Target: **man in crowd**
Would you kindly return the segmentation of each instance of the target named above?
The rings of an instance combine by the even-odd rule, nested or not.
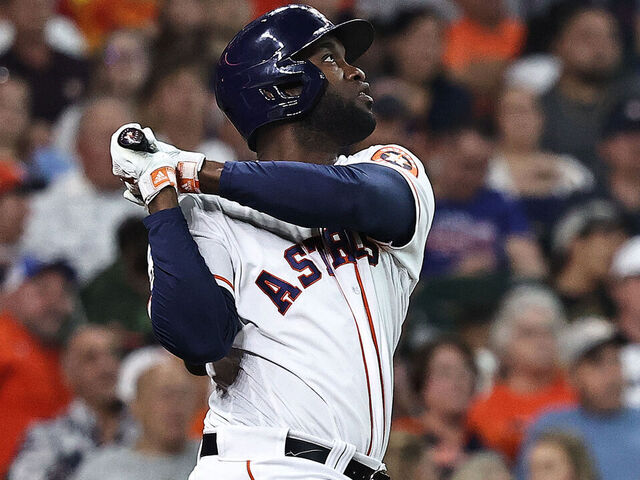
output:
[[[570,319],[574,319],[588,315],[609,316],[613,314],[613,305],[607,290],[607,283],[613,255],[626,239],[627,235],[621,213],[612,202],[595,199],[574,207],[562,217],[555,227],[552,236],[552,251],[556,265],[556,273],[554,277],[554,286],[562,301]]]
[[[79,280],[84,283],[109,265],[116,257],[115,231],[123,219],[131,215],[140,215],[140,211],[127,202],[121,202],[122,183],[111,174],[111,162],[109,156],[109,140],[111,132],[132,116],[129,105],[119,100],[109,97],[96,99],[87,106],[80,122],[77,150],[81,169],[62,175],[45,191],[34,198],[32,215],[27,227],[23,244],[24,251],[35,252],[46,258],[66,257],[78,272]]]
[[[151,356],[151,361],[137,371],[137,378],[131,379],[134,386],[130,406],[133,415],[140,425],[140,434],[134,447],[110,447],[102,450],[82,464],[74,480],[155,480],[163,478],[179,479],[186,478],[196,464],[199,441],[188,441],[189,424],[196,406],[196,392],[194,380],[185,369],[182,363],[165,352]]]
[[[543,135],[543,147],[559,153],[568,153],[580,160],[596,174],[602,174],[602,169],[598,162],[596,144],[601,132],[602,124],[615,99],[614,84],[615,76],[621,59],[622,49],[615,18],[604,9],[583,6],[572,12],[563,23],[554,43],[554,53],[560,60],[563,66],[561,75],[555,86],[542,98],[542,105],[545,115],[545,131]]]
[[[607,174],[601,176],[601,183],[596,194],[600,196],[606,196],[616,203],[623,213],[627,224],[633,234],[640,234],[640,164],[638,160],[640,156],[640,95],[635,95],[618,103],[609,115],[604,125],[602,138],[598,146],[598,151]]]
[[[66,480],[71,476],[83,459],[96,448],[106,445],[132,443],[135,438],[135,424],[126,413],[116,395],[116,383],[119,365],[118,348],[115,335],[106,328],[98,326],[85,326],[78,329],[69,340],[62,361],[65,378],[73,393],[73,400],[66,412],[53,420],[36,424],[28,431],[24,443],[12,465],[8,478],[12,480]]]
[[[427,166],[433,183],[439,211],[433,223],[426,249],[426,260],[422,275],[426,277],[443,276],[464,276],[484,274],[510,269],[516,276],[538,278],[547,274],[540,250],[530,232],[527,220],[521,207],[501,194],[485,187],[488,163],[492,153],[492,144],[477,128],[464,126],[440,135]]]
[[[635,480],[640,470],[640,412],[625,407],[623,402],[624,382],[621,362],[619,341],[615,327],[605,320],[592,317],[577,321],[570,325],[564,336],[563,353],[570,370],[570,378],[579,400],[579,405],[574,408],[551,411],[539,418],[529,431],[519,466],[519,478],[523,480],[527,478],[528,465],[525,459],[529,457],[528,450],[538,436],[550,431],[566,431],[581,437],[590,448],[602,480]]]
[[[80,99],[84,93],[89,74],[88,63],[83,60],[69,56],[51,47],[45,38],[45,28],[48,21],[54,14],[55,2],[51,0],[10,0],[5,3],[8,17],[15,29],[15,40],[9,51],[0,56],[0,66],[8,69],[11,74],[16,74],[24,78],[31,88],[31,114],[36,119],[52,123],[66,106]]]
[[[73,308],[73,284],[72,271],[63,263],[44,264],[28,258],[13,270],[6,283],[6,290],[0,299],[0,420],[2,434],[0,438],[0,478],[4,477],[25,430],[33,420],[52,418],[68,404],[70,396],[61,372],[59,354],[60,333]]]

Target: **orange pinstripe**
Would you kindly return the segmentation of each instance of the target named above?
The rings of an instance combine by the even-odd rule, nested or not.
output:
[[[247,460],[246,465],[248,475],[250,479],[251,480],[255,480],[255,479],[252,473],[250,465],[251,461],[249,460]]]
[[[214,275],[214,278],[223,282],[226,284],[234,291],[234,288],[232,283],[227,279],[219,275]]]

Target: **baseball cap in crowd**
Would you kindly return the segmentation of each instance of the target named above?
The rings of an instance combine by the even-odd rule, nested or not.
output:
[[[606,120],[603,128],[602,137],[606,139],[621,133],[626,132],[640,131],[640,97],[630,97],[616,104],[610,113]]]
[[[574,240],[587,233],[595,227],[623,228],[624,224],[621,212],[614,204],[606,200],[596,199],[577,206],[572,209],[561,218],[553,229],[551,243],[551,247],[554,254],[559,255],[565,254]]]
[[[610,272],[613,277],[618,278],[624,278],[636,276],[640,276],[640,235],[632,238],[620,247],[614,256],[612,263]]]
[[[70,282],[75,282],[76,278],[76,273],[72,266],[64,259],[42,260],[32,256],[24,256],[13,265],[8,272],[5,280],[1,288],[6,291],[11,291],[17,288],[24,282],[44,272],[53,271],[59,272]]]
[[[622,344],[622,338],[613,324],[605,319],[597,317],[588,317],[577,320],[568,326],[567,326],[560,336],[560,350],[563,360],[568,367],[574,365],[587,355],[603,345],[614,343]]]
[[[138,380],[145,372],[158,365],[171,360],[169,353],[161,347],[157,346],[147,346],[131,352],[122,362],[120,368],[119,376],[116,388],[118,398],[123,402],[127,404],[131,403],[136,397]]]
[[[35,180],[29,178],[26,171],[18,162],[12,161],[0,161],[0,195],[10,192],[16,191],[22,193],[26,193],[40,189],[44,187],[44,182]]]

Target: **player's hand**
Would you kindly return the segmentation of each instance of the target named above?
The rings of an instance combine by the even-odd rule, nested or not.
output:
[[[175,171],[178,160],[178,155],[172,152],[163,151],[159,149],[155,136],[150,128],[142,129],[139,124],[133,123],[124,125],[112,135],[110,147],[114,175],[118,176],[124,181],[127,188],[124,195],[129,200],[139,204],[148,205],[161,190],[168,187],[178,190]],[[141,129],[150,145],[154,149],[154,153],[136,151],[120,146],[118,142],[118,138],[123,129],[130,127]]]
[[[187,151],[183,151],[170,144],[156,140],[156,145],[159,150],[172,155],[175,155],[178,159],[176,167],[176,171],[178,190],[179,193],[201,193],[199,182],[199,173],[205,160],[205,155],[199,153]]]

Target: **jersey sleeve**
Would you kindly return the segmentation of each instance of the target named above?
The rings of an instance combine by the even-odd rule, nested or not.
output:
[[[421,161],[407,149],[398,145],[391,144],[372,146],[347,158],[339,164],[349,165],[360,163],[373,163],[384,166],[399,172],[408,184],[414,199],[416,218],[413,233],[409,241],[403,245],[386,244],[377,242],[384,249],[393,255],[407,270],[410,276],[415,280],[419,279],[423,262],[426,240],[432,223],[435,210],[435,202],[432,187]],[[388,200],[393,202],[393,197]]]
[[[217,284],[226,290],[235,298],[235,290],[234,283],[235,279],[233,263],[231,253],[228,248],[224,230],[221,226],[223,222],[214,211],[210,217],[200,208],[201,204],[195,196],[186,196],[180,199],[180,207],[186,220],[190,233],[197,245],[199,251]],[[153,291],[154,273],[154,267],[150,246],[147,253],[148,264],[148,272],[151,289]]]

